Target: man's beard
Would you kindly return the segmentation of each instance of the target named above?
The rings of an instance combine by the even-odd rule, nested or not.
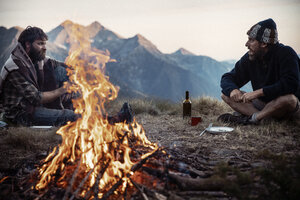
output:
[[[34,48],[32,44],[29,52],[29,56],[33,62],[38,61],[40,61],[44,59],[46,54],[46,51],[44,50],[40,50],[40,51]]]
[[[253,51],[252,50],[250,54],[250,49],[248,53],[249,60],[253,61],[257,60],[261,60],[263,58],[264,52],[260,49],[259,49],[255,52]]]

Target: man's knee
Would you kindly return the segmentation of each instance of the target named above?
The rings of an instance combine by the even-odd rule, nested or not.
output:
[[[296,107],[298,102],[298,98],[294,95],[293,94],[289,94],[289,95],[282,96],[277,98],[277,100],[279,107],[283,107],[290,111],[293,111]]]
[[[65,124],[67,121],[75,121],[81,116],[78,114],[74,113],[74,111],[73,110],[66,109],[62,110],[63,115],[62,113],[61,118],[60,120],[64,121]]]

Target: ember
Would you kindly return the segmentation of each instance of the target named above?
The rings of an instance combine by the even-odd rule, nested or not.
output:
[[[81,115],[79,119],[62,127],[56,132],[62,136],[62,144],[50,153],[39,170],[39,175],[40,179],[34,188],[42,192],[45,188],[53,186],[66,189],[64,199],[69,198],[71,194],[88,199],[95,198],[101,198],[112,193],[116,195],[124,193],[127,186],[132,186],[132,181],[130,181],[130,177],[145,161],[151,155],[158,150],[158,146],[148,140],[142,127],[135,120],[132,124],[120,123],[112,125],[108,123],[104,106],[105,102],[113,100],[117,97],[118,89],[113,84],[108,81],[108,77],[104,75],[105,69],[105,63],[112,61],[107,52],[100,51],[91,47],[89,39],[89,33],[74,24],[66,24],[66,29],[70,37],[69,40],[71,47],[66,63],[74,69],[69,71],[70,81],[75,84],[71,85],[68,91],[82,94],[81,97],[73,101],[75,112]],[[139,153],[135,150],[142,147]]]

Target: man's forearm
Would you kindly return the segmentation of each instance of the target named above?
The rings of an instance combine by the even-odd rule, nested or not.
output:
[[[51,102],[53,101],[65,93],[66,93],[66,89],[62,87],[61,87],[57,89],[52,91],[42,92],[41,97],[42,95],[41,102],[42,104]]]

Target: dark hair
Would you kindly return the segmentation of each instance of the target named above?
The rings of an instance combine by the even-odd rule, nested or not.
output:
[[[48,37],[41,28],[28,26],[27,27],[20,35],[18,39],[18,41],[23,47],[25,50],[26,46],[25,47],[26,42],[28,42],[33,43],[35,40],[40,39],[44,40],[48,40]]]

